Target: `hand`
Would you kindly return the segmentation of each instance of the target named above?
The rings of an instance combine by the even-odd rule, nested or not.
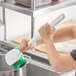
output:
[[[28,40],[24,39],[23,39],[21,43],[21,44],[18,49],[19,49],[20,52],[24,52],[32,48],[32,45],[28,46],[27,47]]]
[[[41,26],[41,29],[40,27],[39,32],[42,38],[44,39],[48,39],[49,38],[53,39],[53,36],[55,32],[55,28],[52,28],[47,22],[45,25]]]

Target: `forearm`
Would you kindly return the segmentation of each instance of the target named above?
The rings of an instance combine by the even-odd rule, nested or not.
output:
[[[47,51],[48,58],[51,65],[56,72],[64,72],[69,71],[76,68],[76,63],[71,56],[70,53],[59,53],[55,48],[53,43],[51,39],[46,39],[48,40],[44,40],[44,41]],[[70,66],[71,65],[73,66]]]
[[[68,71],[74,69],[76,69],[76,61],[74,61],[74,60],[70,54],[70,53],[65,54],[61,53],[60,53],[55,49],[53,39],[54,39],[53,36],[55,37],[58,38],[56,37],[60,38],[63,38],[64,36],[65,40],[68,40],[69,38],[69,40],[73,38],[74,37],[76,37],[75,33],[76,31],[74,32],[73,28],[71,27],[63,28],[63,32],[62,30],[59,32],[58,33],[57,37],[55,36],[54,36],[55,30],[53,27],[52,29],[48,23],[46,24],[39,29],[39,32],[44,41],[44,45],[45,43],[47,53],[49,60],[50,63],[56,72],[61,72]],[[65,37],[66,34],[67,37]]]
[[[74,39],[73,34],[73,26],[68,26],[70,27],[64,27],[57,30],[56,31],[53,38],[54,40],[54,42],[61,42],[70,40]]]
[[[74,27],[72,26],[67,27],[61,28],[57,30],[56,31],[53,38],[55,44],[55,42],[61,42],[71,40],[75,38],[74,36],[73,38],[73,31],[72,31]],[[40,39],[36,41],[36,43],[37,45],[45,43],[44,42],[44,41],[41,37]]]
[[[53,42],[50,38],[46,39],[44,41],[46,47],[47,53],[49,60],[49,61],[53,68],[55,66],[60,56],[60,54],[55,48]]]

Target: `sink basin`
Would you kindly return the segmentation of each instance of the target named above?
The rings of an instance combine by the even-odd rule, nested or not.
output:
[[[15,72],[13,73],[16,73],[16,74],[17,75],[16,76],[54,76],[59,76],[60,74],[53,71],[52,70],[52,69],[47,68],[51,66],[45,67],[47,66],[48,62],[48,61],[44,59],[38,58],[37,57],[33,55],[33,56],[30,55],[32,59],[26,66],[25,65],[23,70],[23,68],[19,69]],[[1,41],[0,46],[0,50],[1,54],[3,53],[4,54],[13,48],[13,45],[8,44],[6,43],[2,43]],[[2,60],[4,60],[4,58],[0,58],[2,59],[1,64],[2,62],[4,63],[0,65],[2,65],[0,69],[0,76],[3,75],[2,72],[3,70],[5,75],[6,76],[7,76],[6,70],[7,72],[7,69],[9,74],[9,70],[13,69],[5,63],[3,62],[6,62]],[[7,75],[9,76],[14,76],[15,74],[14,75],[12,75],[12,71],[11,70],[11,75]],[[46,62],[47,64],[45,64]],[[22,70],[22,74],[21,72]],[[2,57],[3,56],[1,56],[1,57]],[[33,59],[34,59],[34,60],[33,61]],[[4,70],[4,68],[5,68],[5,69]],[[20,72],[20,73],[19,74],[19,72]],[[25,73],[27,74],[24,74]]]
[[[36,61],[30,60],[30,62],[26,65],[25,65],[22,67],[16,69],[13,67],[8,65],[5,60],[5,54],[0,54],[0,76],[58,76],[61,74],[57,73],[56,73],[53,71],[52,70],[50,67],[51,66],[47,66],[50,68],[45,67],[48,65],[45,65],[43,62],[43,64]]]
[[[27,70],[27,76],[57,76],[61,75],[50,70],[45,69],[36,65],[30,63],[28,64],[27,64],[26,68],[27,68],[26,72]]]
[[[42,57],[40,57],[32,53],[27,52],[23,54],[27,55],[31,57],[31,60],[27,65],[20,68],[16,70],[13,70],[12,72],[12,67],[7,65],[3,56],[0,56],[0,76],[67,76],[69,75],[65,75],[62,73],[58,73],[54,72],[52,68],[49,63],[48,59],[46,59]],[[0,41],[0,54],[6,54],[7,52],[15,47],[16,47],[16,45],[9,43]],[[74,76],[76,74],[72,75]],[[37,54],[39,54],[38,52]]]
[[[48,69],[46,66],[44,66],[44,64],[35,61],[34,62],[31,60],[30,63],[27,64],[24,68],[26,68],[23,70],[23,73],[26,73],[26,76],[59,76],[60,74],[53,71],[52,71],[52,69]],[[3,76],[2,71],[4,71],[5,76],[7,76],[7,73],[5,71],[7,71],[7,70],[11,70],[12,68],[9,66],[3,60],[4,60],[4,57],[1,58],[1,56],[0,56],[0,60],[1,62],[0,62],[0,75],[2,75]],[[0,50],[1,51],[1,54],[4,53],[2,50]],[[19,73],[18,76],[24,76],[24,75],[20,75]],[[11,72],[11,75],[8,75],[8,76],[12,76],[12,72]],[[20,69],[18,70],[20,72]],[[8,72],[9,73],[9,71]],[[1,60],[2,59],[2,60]],[[50,66],[49,67],[50,67]],[[16,74],[17,75],[17,74]],[[13,75],[14,76],[14,75]]]

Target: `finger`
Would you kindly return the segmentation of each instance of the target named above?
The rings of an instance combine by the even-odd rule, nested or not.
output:
[[[26,48],[26,40],[23,39],[20,46],[18,47],[23,50]]]
[[[27,50],[31,49],[31,46],[27,46],[29,47],[26,47],[26,51]]]
[[[50,25],[51,24],[47,23],[46,26],[50,27]]]
[[[50,24],[48,22],[44,25],[49,25],[50,27]]]
[[[23,39],[21,43],[21,45],[24,45],[25,41],[25,39]]]
[[[26,43],[27,42],[30,41],[28,39],[24,39]]]
[[[56,31],[56,29],[57,28],[53,27],[54,31]]]
[[[24,39],[23,38],[19,47],[22,48],[23,46]]]
[[[23,44],[24,39],[22,39],[21,44]]]
[[[38,31],[40,32],[44,25],[42,25]]]
[[[26,50],[31,49],[29,48],[33,48],[31,46],[33,45],[27,46],[28,40],[25,40],[23,47],[24,46],[23,48]],[[25,45],[26,45],[26,46],[25,47]]]
[[[42,27],[42,25],[38,31],[40,34]]]
[[[28,46],[27,45],[28,40],[24,39],[23,44],[24,47]]]
[[[56,30],[54,26],[52,29],[52,31],[54,31],[55,33]]]
[[[24,50],[26,47],[26,39],[22,39],[21,44],[19,47],[20,50]]]
[[[41,32],[44,32],[45,30],[45,26],[44,24],[41,28]]]
[[[29,40],[25,39],[24,38],[23,42],[27,42]]]
[[[30,49],[34,47],[32,43],[30,46],[28,46]]]
[[[47,24],[45,28],[46,28],[46,31],[49,35],[51,32],[51,27]]]

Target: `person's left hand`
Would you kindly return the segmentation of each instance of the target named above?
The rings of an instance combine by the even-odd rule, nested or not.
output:
[[[33,46],[32,45],[28,46],[27,47],[28,40],[24,39],[23,39],[18,49],[19,49],[20,52],[24,52],[32,48]]]
[[[53,41],[54,32],[55,34],[55,28],[52,28],[47,22],[45,25],[41,26],[41,29],[40,27],[39,32],[42,38],[45,39],[51,38]]]

